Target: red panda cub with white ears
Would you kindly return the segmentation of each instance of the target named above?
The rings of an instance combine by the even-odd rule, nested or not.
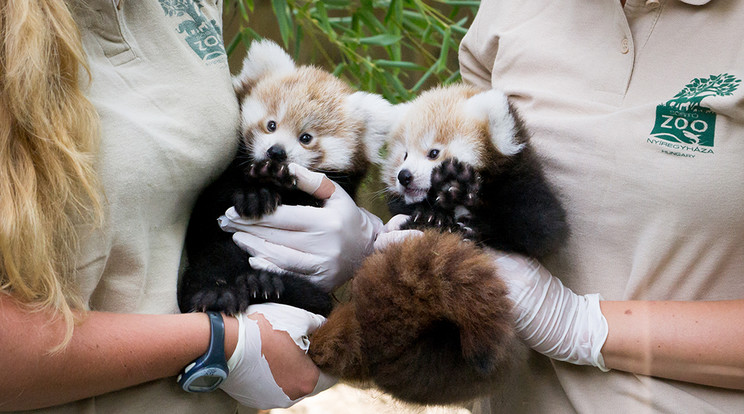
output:
[[[233,205],[241,216],[256,217],[273,212],[279,204],[320,205],[319,201],[294,187],[295,180],[287,168],[288,163],[297,163],[309,169],[323,172],[340,185],[353,197],[372,160],[376,157],[389,131],[392,106],[380,96],[352,90],[348,85],[326,71],[310,66],[297,66],[283,49],[271,41],[263,40],[252,44],[244,61],[242,71],[234,79],[234,86],[241,110],[240,137],[237,156],[225,172],[200,195],[195,206],[186,235],[187,266],[179,287],[179,306],[182,312],[213,310],[231,314],[243,311],[251,304],[272,301],[300,307],[327,316],[333,304],[327,290],[297,275],[276,273],[250,268],[248,255],[233,243],[231,233],[222,232],[215,220]]]
[[[544,176],[539,160],[528,141],[528,137],[521,121],[503,93],[497,90],[482,91],[461,84],[428,91],[412,102],[404,105],[401,123],[396,127],[390,140],[383,175],[390,197],[390,207],[393,213],[411,213],[411,221],[403,228],[424,228],[435,227],[463,232],[467,238],[497,249],[516,252],[535,257],[540,257],[554,250],[567,236],[568,229],[565,212],[555,193]]]
[[[391,199],[391,210],[412,215],[405,227],[424,230],[424,235],[390,245],[368,257],[351,282],[351,301],[336,307],[325,324],[312,335],[309,355],[322,370],[346,380],[368,382],[404,401],[425,404],[451,404],[506,390],[514,366],[522,362],[526,348],[517,337],[509,315],[511,307],[504,282],[498,276],[499,270],[483,246],[535,256],[545,255],[558,247],[567,235],[565,212],[546,179],[521,123],[504,94],[495,90],[483,91],[461,84],[429,90],[411,102],[396,107],[398,119],[391,132],[383,174]]]

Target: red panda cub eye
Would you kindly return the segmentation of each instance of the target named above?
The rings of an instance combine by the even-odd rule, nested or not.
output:
[[[313,137],[313,136],[307,133],[303,133],[299,138],[300,143],[301,143],[305,145],[309,144],[312,141]]]
[[[409,153],[405,152],[403,157],[403,161],[405,161],[407,158],[408,154]]]
[[[277,126],[275,121],[271,120],[267,122],[266,128],[268,132],[272,132],[276,131]]]
[[[427,157],[432,160],[433,160],[437,159],[440,153],[440,150],[436,149],[432,149],[428,152]]]

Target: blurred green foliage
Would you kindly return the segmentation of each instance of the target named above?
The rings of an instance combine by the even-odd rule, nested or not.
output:
[[[247,48],[252,40],[265,37],[255,29],[273,23],[265,21],[265,12],[257,22],[256,6],[261,6],[261,1],[270,2],[279,36],[285,47],[300,63],[313,63],[328,69],[359,89],[380,94],[394,103],[409,100],[429,85],[450,83],[460,79],[457,58],[458,45],[478,7],[480,1],[437,0],[225,0],[225,14],[237,17],[238,23],[231,38],[226,38],[228,54],[232,54],[239,48]]]

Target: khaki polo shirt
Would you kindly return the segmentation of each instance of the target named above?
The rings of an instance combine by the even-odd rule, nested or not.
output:
[[[80,288],[91,309],[112,312],[158,314],[178,312],[176,293],[184,237],[191,209],[200,191],[228,165],[236,150],[239,114],[222,39],[222,1],[108,0],[70,0],[69,4],[80,29],[91,72],[91,83],[83,86],[101,118],[101,143],[97,163],[105,194],[105,224],[103,229],[87,232],[77,270]],[[220,391],[206,394],[190,394],[181,390],[173,377],[43,411],[53,413],[179,413],[234,413],[237,408],[236,402]]]
[[[550,179],[559,190],[567,210],[572,231],[567,245],[543,263],[576,293],[601,293],[606,300],[712,300],[744,298],[744,57],[744,1],[628,0],[624,9],[618,0],[518,1],[484,0],[459,52],[464,80],[484,88],[496,87],[505,91],[522,115]],[[534,354],[519,384],[506,395],[492,396],[493,408],[508,406],[508,412],[624,412],[632,413],[665,412],[740,412],[744,407],[744,393],[617,372],[603,373],[595,368],[569,365]],[[479,402],[480,412],[488,412],[489,402]]]

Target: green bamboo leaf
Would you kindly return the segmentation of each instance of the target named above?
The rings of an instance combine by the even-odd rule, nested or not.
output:
[[[358,39],[359,43],[367,45],[384,46],[388,46],[400,41],[402,36],[387,34],[381,34],[373,36]]]
[[[359,18],[361,23],[365,24],[368,28],[376,33],[384,33],[386,30],[385,26],[381,23],[370,9],[361,9],[360,7],[356,14]]]
[[[246,9],[246,1],[240,0],[236,0],[239,9],[241,13],[241,15],[244,21],[249,21],[249,17],[248,12]],[[253,7],[252,1],[249,0],[249,4],[248,5],[252,13],[253,11],[252,5]]]
[[[431,23],[427,17],[427,16],[408,10],[403,10],[403,14],[405,21],[409,23],[418,25],[421,27],[425,27]]]
[[[436,65],[432,65],[417,82],[411,89],[411,92],[416,93],[431,76],[434,73]]]
[[[451,31],[449,27],[445,31],[443,40],[442,41],[442,47],[440,51],[440,54],[438,58],[438,66],[437,71],[441,71],[446,67],[448,55],[450,47]]]
[[[229,55],[227,56],[231,55],[238,45],[242,43],[242,39],[241,38],[240,33],[239,33],[235,35],[226,48],[226,53]]]
[[[476,1],[448,0],[441,0],[441,2],[448,5],[455,6],[472,7],[476,8],[480,6],[480,1]]]
[[[272,0],[272,10],[273,8],[279,27],[281,36],[285,47],[288,47],[293,25],[291,16],[288,12],[288,5],[286,0]]]
[[[375,65],[383,67],[397,68],[411,70],[419,71],[423,71],[426,67],[420,65],[412,62],[392,60],[379,59],[374,61]]]
[[[262,37],[256,32],[252,29],[248,27],[244,27],[241,31],[241,42],[244,46],[248,46],[252,40],[257,39],[261,39]]]
[[[385,80],[389,85],[393,86],[395,91],[401,96],[408,96],[409,92],[404,86],[399,78],[393,76],[388,72],[384,72],[383,76]]]
[[[431,40],[431,36],[432,30],[433,30],[431,25],[427,25],[427,26],[422,35],[421,36],[422,41],[426,42],[424,43],[429,43]]]
[[[328,5],[334,8],[346,8],[350,6],[350,0],[323,0],[320,2]]]
[[[351,25],[350,23],[350,28],[353,32],[358,33],[361,27],[361,24],[360,19],[358,13],[353,13],[352,16]]]
[[[343,62],[341,62],[335,67],[332,73],[334,76],[339,77],[343,71],[347,69],[347,65]]]
[[[299,56],[299,54],[302,49],[301,45],[303,37],[303,30],[301,25],[297,25],[296,30],[295,36],[294,55],[294,60],[298,62]]]
[[[460,80],[460,72],[458,68],[457,70],[455,70],[453,74],[442,82],[445,84],[448,84],[453,83]]]
[[[322,2],[317,2],[315,9],[315,13],[311,14],[317,19],[319,26],[327,33],[333,32],[325,6]]]
[[[391,0],[387,13],[384,19],[385,23],[387,23],[389,27],[399,27],[402,19],[403,13],[403,0]],[[393,26],[390,25],[393,24]]]

